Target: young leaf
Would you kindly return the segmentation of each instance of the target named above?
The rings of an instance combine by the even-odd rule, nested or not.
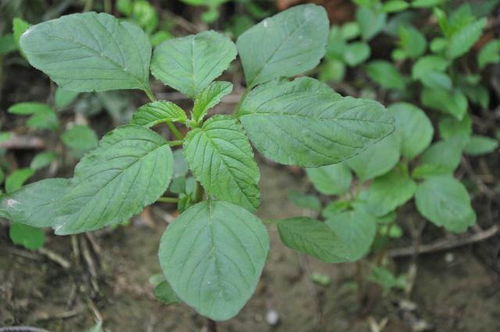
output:
[[[37,154],[33,159],[30,164],[30,168],[34,170],[38,170],[43,168],[49,165],[57,158],[57,154],[53,152],[44,152]]]
[[[133,124],[143,126],[148,128],[156,125],[160,123],[169,121],[174,122],[179,122],[184,123],[187,121],[187,117],[183,109],[171,102],[162,100],[149,103],[140,107],[133,115],[133,117],[130,123]]]
[[[230,65],[236,56],[237,51],[233,42],[228,38],[221,34],[214,31],[205,31],[195,35],[167,40],[155,48],[151,66],[151,71],[156,78],[187,96],[193,98],[199,94]]]
[[[242,104],[238,114],[251,140],[257,149],[266,157],[279,163],[311,167],[317,167],[337,163],[358,153],[389,134],[393,131],[393,118],[380,104],[372,100],[356,99],[349,97],[342,98],[320,82],[310,78],[300,78],[293,81],[274,81],[258,87],[250,92]]]
[[[489,137],[476,135],[472,136],[465,146],[464,149],[464,153],[471,155],[481,155],[489,153],[495,150],[498,146],[498,140]]]
[[[470,204],[470,199],[466,189],[459,181],[450,176],[445,175],[431,177],[419,185],[416,194],[416,205],[419,212],[426,218],[438,226],[443,226],[449,231],[458,233],[463,232],[470,226],[474,225],[476,220],[476,215]]]
[[[397,103],[390,106],[388,109],[393,115],[395,119],[396,134],[400,136],[401,142],[401,154],[408,159],[412,159],[424,151],[428,147],[432,140],[434,130],[432,124],[429,119],[422,110],[408,103]]]
[[[159,254],[160,263],[166,278],[179,298],[201,314],[215,320],[226,320],[236,315],[248,300],[254,291],[265,263],[269,248],[269,240],[266,229],[260,220],[245,209],[231,203],[220,201],[206,201],[192,206],[183,213],[168,227],[161,240]]]
[[[429,88],[425,87],[422,92],[421,97],[421,101],[423,105],[436,110],[449,114],[453,115],[456,119],[461,120],[467,112],[468,104],[467,99],[462,92],[458,90],[454,91],[450,91],[443,89]]]
[[[317,66],[320,60],[325,54],[329,28],[328,20],[325,8],[310,4],[296,6],[264,20],[248,30],[238,38],[237,45],[244,71],[247,84],[250,87],[282,77],[290,77],[300,74]]]
[[[487,65],[491,63],[494,64],[500,63],[500,40],[496,39],[491,41],[482,47],[478,55],[478,60],[477,58],[479,68],[482,69]]]
[[[443,117],[439,122],[439,131],[441,138],[445,140],[449,139],[453,137],[461,137],[465,144],[469,139],[472,133],[472,121],[470,117],[466,114],[463,119],[459,121],[453,117],[449,116],[447,117]]]
[[[450,61],[447,60],[439,56],[435,55],[429,55],[420,58],[415,63],[412,68],[412,77],[415,79],[421,79],[429,73],[436,72],[444,72],[449,65],[450,65]]]
[[[130,23],[121,21],[110,15],[103,13],[88,12],[68,15],[32,26],[21,36],[20,45],[31,65],[45,73],[60,86],[69,90],[83,92],[100,91],[122,89],[149,89],[149,66],[151,54],[151,48],[147,35],[138,27]]]
[[[173,290],[170,284],[166,281],[162,281],[161,283],[157,285],[154,289],[154,294],[157,299],[166,304],[171,304],[180,302],[179,298],[177,296]]]
[[[335,164],[314,168],[307,168],[306,171],[307,175],[317,190],[322,193],[328,195],[340,195],[346,192],[350,187],[352,179],[352,175],[348,167],[343,164]]]
[[[427,46],[427,42],[424,35],[414,27],[410,25],[401,25],[398,32],[399,36],[399,44],[402,49],[410,58],[415,59],[419,58],[425,51]]]
[[[86,155],[80,161],[75,170],[75,176],[71,181],[71,185],[60,202],[58,217],[52,225],[58,235],[72,234],[97,229],[124,221],[141,211],[143,207],[156,201],[166,190],[171,178],[173,170],[173,155],[167,143],[162,137],[150,130],[139,126],[127,125],[116,129],[107,134],[99,143],[99,147]]]
[[[344,60],[349,66],[353,67],[363,62],[369,58],[371,52],[370,47],[367,43],[363,42],[355,42],[347,45],[344,54]]]
[[[9,107],[8,112],[13,114],[24,115],[33,115],[28,119],[27,124],[28,126],[34,129],[41,129],[56,130],[59,124],[57,117],[53,109],[47,105],[42,103],[34,102],[21,102]]]
[[[372,61],[366,65],[366,71],[369,77],[384,88],[388,89],[403,90],[406,85],[406,79],[400,73],[396,67],[391,63],[386,61],[380,60]]]
[[[22,187],[23,184],[30,178],[34,175],[35,172],[36,171],[30,168],[21,168],[23,169],[18,169],[13,172],[6,178],[5,183],[5,189],[7,193],[10,193],[15,191]]]
[[[98,139],[96,134],[89,126],[85,125],[75,125],[70,129],[64,132],[61,136],[63,143],[69,148],[76,151],[83,153],[91,150],[98,146]]]
[[[368,41],[378,34],[383,29],[386,22],[386,15],[384,12],[376,10],[375,8],[370,8],[363,6],[357,7],[356,16],[356,20],[360,26],[361,33],[363,40]]]
[[[19,45],[21,35],[30,27],[30,24],[18,17],[17,17],[13,19],[12,24],[13,34],[15,42],[18,48],[20,49],[20,43]]]
[[[45,235],[42,229],[33,227],[19,223],[11,223],[9,231],[9,236],[14,244],[21,245],[28,249],[33,250],[38,249],[42,247],[45,241]]]
[[[360,181],[365,181],[386,173],[394,167],[398,162],[400,158],[400,137],[397,133],[393,133],[365,150],[344,162],[347,165],[353,170],[360,179]]]
[[[194,104],[192,112],[192,117],[195,122],[197,122],[204,118],[209,109],[220,103],[221,99],[225,96],[231,93],[233,87],[232,83],[228,82],[221,81],[217,81],[211,83],[208,87],[203,90],[199,95],[195,97]]]
[[[20,223],[36,227],[48,227],[52,226],[57,216],[56,212],[61,203],[62,198],[68,189],[69,183],[67,179],[54,178],[47,179],[24,186],[20,189],[10,194],[2,196],[0,200],[0,215],[13,222]]]
[[[390,1],[384,3],[382,7],[383,11],[387,13],[399,12],[409,7],[409,5],[406,1],[398,0],[388,0]]]
[[[13,34],[7,34],[3,36],[0,36],[0,56],[6,54],[7,54],[16,50],[16,44],[15,39]]]
[[[447,47],[446,53],[447,57],[453,59],[461,56],[467,52],[477,41],[481,37],[482,31],[486,24],[486,18],[482,18],[467,25],[462,27],[461,29],[453,34],[449,40]]]
[[[407,169],[400,167],[396,167],[390,172],[374,180],[368,191],[366,203],[367,210],[372,214],[379,217],[386,215],[412,198],[417,187],[415,182],[409,177]]]
[[[208,192],[220,199],[234,203],[253,211],[257,209],[260,204],[260,195],[258,185],[260,174],[259,169],[253,157],[253,152],[250,144],[241,126],[234,118],[222,115],[213,117],[204,123],[203,127],[191,130],[185,139],[184,148],[185,156],[195,176],[203,185]]]

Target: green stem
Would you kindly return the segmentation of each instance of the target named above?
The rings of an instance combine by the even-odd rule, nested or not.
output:
[[[146,86],[143,90],[146,94],[148,98],[149,98],[151,102],[153,102],[157,100],[155,96],[152,91],[150,86]]]
[[[175,137],[178,140],[182,141],[184,137],[183,136],[181,133],[172,122],[167,120],[165,122],[169,128],[169,129]]]
[[[173,140],[175,141],[170,141],[168,142],[169,146],[174,147],[174,146],[178,146],[183,144],[183,140]]]
[[[157,199],[157,202],[170,203],[178,203],[178,198],[172,197],[161,197]]]

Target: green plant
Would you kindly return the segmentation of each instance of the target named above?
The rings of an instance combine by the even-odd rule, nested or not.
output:
[[[312,4],[295,7],[264,20],[241,35],[235,44],[225,36],[213,31],[165,41],[155,48],[150,62],[152,50],[147,36],[139,27],[106,14],[89,13],[69,15],[33,26],[21,36],[21,48],[31,64],[48,75],[62,88],[78,92],[123,89],[142,89],[152,101],[136,111],[129,125],[116,128],[102,138],[97,148],[84,155],[76,167],[72,179],[57,178],[38,181],[1,197],[0,215],[13,221],[35,227],[52,227],[58,235],[86,232],[121,223],[154,202],[177,202],[183,212],[167,229],[161,240],[159,258],[166,280],[176,296],[202,314],[216,320],[229,319],[238,313],[255,289],[267,256],[269,244],[266,228],[253,213],[260,204],[258,184],[260,175],[249,140],[267,158],[283,164],[316,167],[340,162],[360,152],[394,131],[393,116],[375,101],[341,96],[319,81],[305,77],[287,80],[315,67],[324,55],[328,34],[328,22],[325,10]],[[241,60],[248,89],[232,115],[218,115],[206,119],[209,110],[233,89],[231,83],[216,80],[238,54]],[[156,99],[149,83],[149,70],[156,78],[194,100],[190,114],[172,102]],[[186,167],[181,157],[174,158],[171,147],[182,146],[185,160],[196,181],[188,181]],[[169,141],[149,128],[166,123],[175,139]],[[177,175],[176,192],[182,192],[179,198],[163,196],[176,170]],[[174,123],[186,126],[188,133],[184,137]],[[171,294],[169,286],[163,286],[158,294]]]
[[[488,89],[482,83],[481,71],[489,64],[500,63],[498,40],[491,40],[480,49],[476,59],[470,57],[472,48],[480,38],[486,25],[485,15],[493,6],[488,6],[482,13],[476,12],[466,3],[457,7],[449,6],[446,1],[415,1],[410,4],[403,1],[390,1],[383,4],[378,1],[356,1],[358,5],[357,22],[349,22],[340,27],[333,27],[330,33],[329,49],[330,53],[319,75],[329,82],[344,78],[343,69],[332,72],[340,76],[330,76],[330,61],[345,61],[348,36],[367,40],[382,32],[393,36],[392,61],[378,59],[369,61],[361,67],[386,99],[397,101],[388,107],[395,119],[395,131],[366,150],[338,164],[306,169],[306,173],[315,190],[328,202],[324,207],[316,195],[291,193],[290,198],[295,204],[321,214],[325,222],[310,218],[297,218],[278,222],[279,234],[286,245],[327,262],[355,261],[374,251],[384,250],[388,239],[402,237],[401,216],[397,213],[414,198],[417,211],[428,221],[451,232],[462,233],[476,223],[476,214],[472,208],[468,190],[454,175],[464,155],[476,156],[494,151],[498,146],[498,139],[472,134],[472,123],[469,111],[473,106],[486,110],[490,105]],[[417,16],[404,10],[410,6],[431,8],[438,25],[419,32],[411,22]],[[388,21],[386,30],[374,29],[367,34],[354,33],[362,27],[360,15],[367,19],[372,13],[372,22]],[[361,87],[370,92],[370,85]],[[433,142],[434,136],[439,136],[439,140]],[[341,33],[346,30],[355,31],[351,33]],[[359,64],[368,59],[364,56]],[[391,17],[386,13],[397,13]],[[430,118],[437,120],[434,125]]]

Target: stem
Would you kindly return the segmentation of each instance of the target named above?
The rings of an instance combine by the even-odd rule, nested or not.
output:
[[[156,101],[157,100],[151,89],[150,85],[146,86],[143,90],[147,96],[150,100],[152,102]]]
[[[178,146],[183,144],[183,140],[173,140],[175,141],[170,141],[168,142],[169,146],[174,147],[174,146]]]
[[[167,120],[165,122],[169,128],[169,129],[175,137],[176,139],[181,141],[183,140],[183,136],[180,132],[175,126],[172,122]]]
[[[178,198],[172,197],[161,197],[157,199],[157,202],[170,203],[178,203]]]

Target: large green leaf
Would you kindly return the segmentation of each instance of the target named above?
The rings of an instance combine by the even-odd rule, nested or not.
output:
[[[382,176],[375,179],[369,189],[367,194],[366,205],[368,211],[374,215],[380,217],[385,215],[402,205],[412,198],[417,187],[415,182],[410,177],[407,170],[403,167],[396,167],[390,172]]]
[[[236,315],[254,292],[266,259],[269,248],[269,239],[265,228],[259,219],[243,208],[224,201],[206,201],[192,206],[178,217],[167,229],[160,242],[159,258],[162,269],[168,281],[179,298],[201,314],[216,320],[226,320]]]
[[[251,140],[259,151],[268,158],[280,163],[311,167],[322,166],[339,162],[356,154],[391,133],[394,127],[392,115],[381,105],[375,101],[348,97],[343,98],[332,91],[325,85],[311,78],[300,78],[293,81],[275,81],[262,85],[251,91],[242,104],[238,114]]]
[[[323,7],[311,5],[296,6],[263,21],[248,30],[238,38],[237,45],[244,71],[247,84],[250,87],[281,77],[291,77],[314,68],[325,54],[329,29],[327,14]]]
[[[367,252],[373,240],[375,233],[375,220],[364,212],[356,210],[352,211],[342,212],[332,217],[326,222],[321,222],[317,220],[305,217],[299,217],[281,220],[278,224],[278,228],[281,240],[287,246],[298,251],[312,256],[323,261],[333,263],[352,261],[359,259]]]
[[[365,181],[386,173],[392,169],[398,162],[400,158],[400,137],[397,133],[393,133],[368,148],[357,155],[343,162],[350,167],[354,171],[361,181]]]
[[[223,97],[231,92],[233,87],[232,83],[228,82],[221,81],[213,82],[198,95],[195,97],[194,104],[192,112],[192,117],[195,122],[197,122],[205,116],[209,109],[213,107],[219,103]]]
[[[36,227],[49,227],[54,225],[54,221],[57,216],[56,212],[60,205],[61,201],[69,186],[69,180],[57,178],[47,179],[27,185],[12,193],[2,196],[0,203],[0,215],[14,222],[30,225]]]
[[[445,175],[432,177],[419,184],[416,193],[416,205],[419,212],[426,218],[438,226],[443,226],[448,230],[454,232],[464,232],[470,226],[474,225],[476,220],[476,215],[470,204],[470,199],[466,189],[459,181],[450,176]]]
[[[152,60],[151,69],[153,75],[164,83],[192,98],[196,96],[224,71],[234,59],[237,53],[234,43],[228,38],[221,34],[214,31],[205,31],[195,35],[167,40],[155,48]]]
[[[428,147],[432,140],[434,130],[432,124],[429,119],[422,110],[411,104],[405,103],[397,103],[390,106],[388,109],[394,115],[396,128],[396,132],[399,136],[401,140],[400,144],[401,150],[401,154],[408,159],[412,159],[424,151]]]
[[[220,199],[240,205],[252,211],[260,205],[258,182],[260,177],[259,169],[253,157],[253,152],[250,144],[241,126],[234,118],[222,115],[213,117],[204,123],[203,127],[190,131],[186,138],[184,145],[185,156],[195,176],[203,185],[208,192]]]
[[[58,217],[53,225],[57,234],[62,235],[94,230],[122,222],[141,211],[143,207],[156,201],[168,187],[173,171],[173,155],[167,143],[162,137],[150,130],[140,126],[128,125],[113,130],[100,141],[99,147],[88,154],[78,163],[70,187],[60,202]]]
[[[184,123],[187,121],[187,117],[185,113],[182,108],[171,102],[162,100],[149,103],[140,107],[133,115],[131,122],[131,124],[141,125],[148,128],[163,122],[169,122],[167,121]]]
[[[322,193],[328,195],[339,195],[345,193],[350,187],[352,179],[352,175],[348,167],[343,164],[335,164],[314,168],[307,168],[306,171],[307,175],[317,190]]]
[[[30,64],[44,72],[59,85],[69,90],[83,92],[122,89],[149,89],[149,68],[151,53],[151,47],[147,36],[139,27],[127,22],[122,22],[110,15],[103,13],[88,12],[88,13],[66,15],[60,18],[35,25],[31,27],[21,36],[20,44]]]

